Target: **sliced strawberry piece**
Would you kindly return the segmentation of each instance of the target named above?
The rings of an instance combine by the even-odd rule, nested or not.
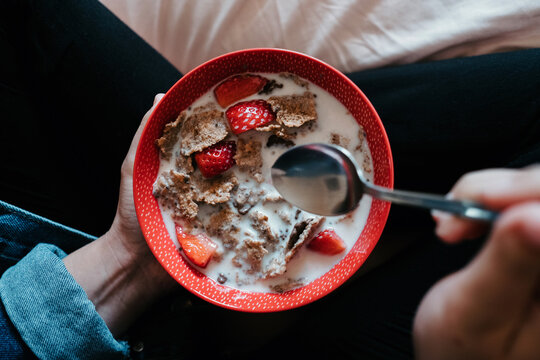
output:
[[[194,157],[199,169],[204,177],[209,178],[222,173],[235,165],[234,155],[236,154],[236,143],[233,141],[224,141],[209,147],[200,152],[196,153]]]
[[[333,229],[326,229],[317,234],[313,239],[308,245],[309,249],[328,255],[335,255],[343,252],[346,248],[344,241],[337,235]]]
[[[250,101],[240,102],[229,108],[226,112],[226,116],[232,130],[235,134],[239,134],[251,129],[259,127],[269,123],[275,120],[275,115],[272,110],[270,105],[265,100],[254,100]]]
[[[265,78],[257,75],[246,74],[242,75],[235,75],[225,80],[216,87],[214,91],[214,94],[219,105],[225,108],[239,100],[256,93],[263,89],[263,88],[269,80]]]
[[[184,253],[188,259],[196,265],[204,268],[212,258],[218,246],[209,238],[202,234],[194,235],[184,232],[180,225],[176,224],[175,228],[176,232],[177,238]]]

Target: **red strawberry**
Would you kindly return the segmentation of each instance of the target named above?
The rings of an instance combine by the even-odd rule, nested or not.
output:
[[[266,78],[256,75],[244,74],[246,75],[239,75],[233,76],[225,80],[216,87],[214,91],[214,94],[219,105],[224,108],[237,101],[260,91],[265,86],[268,81]]]
[[[226,112],[226,116],[232,130],[236,135],[251,129],[262,126],[273,121],[275,117],[270,105],[264,100],[254,100],[250,101],[240,102],[229,108]]]
[[[188,259],[196,265],[204,268],[212,258],[218,246],[209,238],[203,234],[194,235],[184,232],[180,225],[176,224],[175,228],[176,232],[177,238],[184,253]]]
[[[204,177],[209,178],[217,175],[227,170],[235,165],[234,156],[236,152],[236,143],[233,141],[222,141],[195,154],[194,157],[199,169]]]
[[[337,235],[333,229],[326,229],[317,234],[313,239],[308,245],[309,249],[325,254],[330,255],[334,255],[343,252],[346,248],[344,241]]]

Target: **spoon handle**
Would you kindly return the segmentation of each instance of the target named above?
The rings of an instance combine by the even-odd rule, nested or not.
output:
[[[461,217],[489,222],[493,222],[497,217],[499,213],[486,209],[476,202],[470,201],[451,200],[439,195],[416,192],[397,190],[393,190],[375,185],[370,183],[364,183],[364,190],[365,193],[379,199],[399,204],[438,210],[451,213]]]

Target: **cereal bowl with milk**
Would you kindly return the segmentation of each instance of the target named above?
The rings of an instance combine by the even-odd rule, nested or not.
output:
[[[338,217],[320,217],[297,209],[280,196],[271,184],[270,169],[275,160],[291,146],[314,142],[334,143],[347,148],[355,157],[368,180],[385,187],[393,187],[393,175],[391,151],[383,126],[376,112],[364,94],[345,76],[325,63],[303,54],[279,49],[248,49],[220,56],[196,68],[179,80],[158,103],[144,130],[137,151],[134,169],[134,199],[139,222],[150,249],[169,274],[191,292],[214,304],[231,309],[252,312],[267,312],[285,310],[308,304],[331,292],[352,276],[366,260],[380,237],[389,212],[389,204],[366,196],[354,212]]]

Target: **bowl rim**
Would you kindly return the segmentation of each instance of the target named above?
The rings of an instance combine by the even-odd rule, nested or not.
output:
[[[394,188],[394,169],[392,153],[388,136],[379,115],[370,101],[360,88],[350,79],[340,71],[325,62],[307,54],[287,49],[258,47],[238,50],[223,54],[208,60],[189,71],[173,84],[156,104],[143,129],[137,146],[133,170],[133,192],[135,209],[139,224],[143,224],[143,216],[139,210],[141,206],[139,199],[136,195],[135,180],[138,176],[141,153],[142,140],[153,121],[157,111],[161,104],[167,100],[173,90],[193,74],[213,63],[229,57],[233,57],[247,53],[285,53],[302,57],[319,64],[328,69],[343,81],[349,84],[362,99],[369,110],[381,131],[382,140],[387,151],[388,172],[387,187]],[[197,291],[180,280],[172,272],[157,253],[153,245],[148,241],[146,229],[140,225],[144,238],[154,257],[173,279],[179,283],[182,287],[198,297],[210,303],[227,309],[251,313],[263,313],[285,311],[307,305],[326,296],[337,289],[354,276],[354,275],[365,262],[378,242],[387,223],[390,210],[390,203],[386,202],[383,210],[378,213],[382,223],[378,232],[373,236],[377,238],[370,247],[368,254],[362,262],[355,264],[354,270],[350,275],[333,282],[332,288],[327,291],[321,292],[291,306],[280,308],[266,308],[262,309],[252,308],[245,308],[223,303]],[[308,286],[314,282],[310,282],[304,286],[290,290],[280,294],[276,293],[260,293],[256,292],[253,294],[264,294],[270,296],[280,296]],[[248,295],[254,293],[236,288],[220,285]],[[382,201],[373,198],[372,207],[374,202]],[[333,265],[336,267],[344,258]],[[207,276],[201,273],[205,278]]]

